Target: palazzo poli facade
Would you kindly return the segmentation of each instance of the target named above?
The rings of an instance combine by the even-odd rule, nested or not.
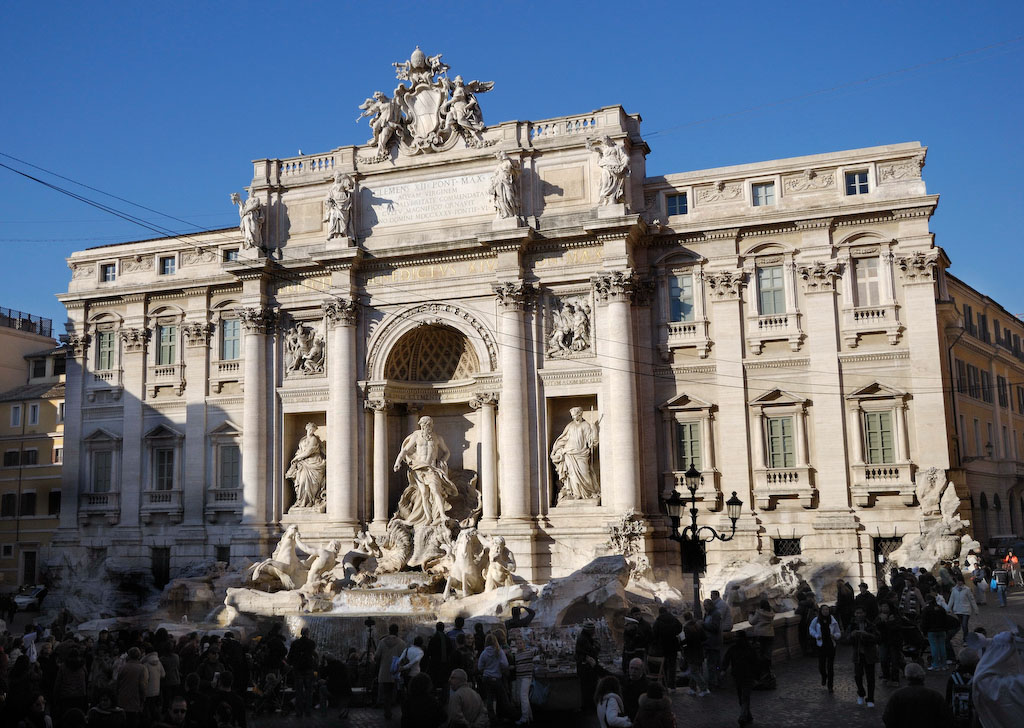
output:
[[[843,563],[849,576],[873,580],[877,563],[904,535],[918,533],[922,514],[915,495],[925,481],[957,480],[945,332],[957,319],[943,275],[949,260],[935,244],[928,223],[938,201],[922,180],[926,148],[907,143],[647,178],[640,117],[614,105],[571,117],[484,126],[480,109],[492,84],[448,79],[447,65],[417,53],[399,69],[400,91],[373,96],[362,106],[375,136],[367,147],[343,146],[323,154],[256,161],[247,199],[237,196],[241,228],[94,248],[72,254],[70,289],[60,296],[69,311],[66,441],[60,530],[55,539],[67,552],[115,558],[168,576],[204,559],[243,562],[267,554],[285,526],[296,522],[306,540],[350,538],[364,527],[381,536],[412,479],[400,461],[403,441],[427,415],[449,451],[447,470],[485,532],[504,536],[523,576],[534,581],[564,575],[607,552],[611,525],[632,508],[649,522],[644,548],[656,571],[667,575],[679,561],[658,502],[691,462],[704,473],[701,522],[728,529],[723,502],[735,490],[745,504],[735,541],[712,546],[710,561],[799,549],[808,560]]]

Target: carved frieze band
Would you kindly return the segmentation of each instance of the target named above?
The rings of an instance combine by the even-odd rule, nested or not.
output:
[[[120,332],[120,336],[122,343],[124,353],[138,353],[144,351],[146,344],[151,336],[151,330],[144,328],[123,328]]]
[[[354,326],[358,319],[358,303],[353,299],[339,297],[324,301],[322,305],[325,317],[329,326]]]
[[[742,288],[746,280],[746,272],[742,270],[728,270],[724,271],[709,272],[705,274],[707,283],[713,298],[719,300],[736,300],[740,297]]]
[[[840,276],[840,268],[837,261],[818,261],[810,265],[799,266],[797,270],[804,283],[804,288],[807,293],[834,292],[836,282]]]
[[[208,345],[214,329],[214,324],[206,322],[191,322],[183,325],[182,330],[187,346],[191,348],[204,347]]]
[[[273,331],[276,325],[278,316],[277,312],[272,308],[268,306],[261,307],[244,307],[236,309],[236,313],[243,327],[247,332],[264,334]]]
[[[535,285],[521,281],[510,281],[494,284],[492,287],[499,304],[507,310],[527,310],[532,303],[536,294],[537,290]]]
[[[487,405],[496,406],[498,402],[499,396],[497,392],[480,392],[474,394],[472,398],[469,402],[470,407],[475,410]]]

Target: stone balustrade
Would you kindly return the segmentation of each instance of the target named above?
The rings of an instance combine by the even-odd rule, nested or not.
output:
[[[915,485],[913,479],[913,467],[912,463],[871,464],[857,463],[852,466],[853,474],[853,484],[851,490],[855,504],[862,507],[870,506],[875,496],[896,494],[901,496],[905,505],[913,504],[915,496]]]
[[[811,466],[803,465],[791,467],[754,469],[754,494],[758,509],[767,509],[771,507],[773,499],[786,498],[797,498],[803,507],[811,507],[814,495],[814,488],[811,478]]]

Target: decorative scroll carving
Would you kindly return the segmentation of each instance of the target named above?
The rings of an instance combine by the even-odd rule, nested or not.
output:
[[[906,283],[919,283],[932,282],[934,278],[934,272],[938,265],[938,250],[931,250],[927,253],[918,251],[906,256],[896,257],[896,264]]]
[[[203,322],[192,322],[186,324],[181,328],[186,341],[186,345],[190,347],[203,347],[209,344],[214,328],[213,323]]]
[[[499,398],[499,394],[495,392],[482,392],[478,393],[475,393],[469,403],[470,407],[475,410],[487,405],[497,406]]]
[[[91,338],[89,334],[85,334],[69,333],[66,340],[75,358],[81,358],[85,357]]]
[[[144,351],[146,344],[149,340],[151,335],[151,330],[144,328],[125,328],[120,330],[120,337],[122,342],[124,353],[136,353]]]
[[[120,268],[123,273],[147,272],[153,270],[154,261],[154,257],[150,255],[137,255],[127,258],[120,259]]]
[[[910,159],[899,160],[889,163],[879,165],[878,169],[879,183],[895,182],[904,179],[913,179],[921,177],[921,172],[925,164],[925,158],[923,154]]]
[[[325,318],[329,326],[354,326],[358,318],[358,303],[353,299],[337,297],[327,300],[322,303]]]
[[[720,300],[738,299],[741,294],[741,290],[746,280],[746,272],[741,270],[727,270],[727,271],[706,272],[706,280],[713,297]]]
[[[579,299],[574,302],[553,299],[550,318],[551,326],[546,343],[546,353],[549,358],[563,358],[592,349],[591,331],[592,332],[591,308],[586,300]]]
[[[266,306],[260,307],[244,307],[236,309],[236,313],[244,329],[249,332],[265,334],[271,331],[275,328],[277,321],[277,312],[270,307]]]
[[[219,260],[220,254],[218,249],[207,249],[188,250],[181,253],[181,262],[182,266],[186,266],[212,263]]]
[[[525,310],[531,303],[536,292],[536,287],[532,284],[521,281],[509,281],[495,284],[492,287],[500,305],[506,309]]]
[[[285,377],[323,374],[325,370],[326,344],[326,324],[322,323],[315,327],[296,321],[284,336],[285,358]]]
[[[811,265],[798,267],[798,272],[805,284],[805,292],[834,292],[836,280],[840,277],[840,270],[838,262],[834,261],[825,262],[817,261]]]
[[[809,168],[799,175],[785,178],[784,187],[786,191],[794,193],[823,190],[834,186],[835,178],[834,172],[830,171],[821,173]]]

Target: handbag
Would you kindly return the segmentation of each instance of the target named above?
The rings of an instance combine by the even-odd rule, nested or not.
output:
[[[998,585],[997,581],[995,577],[993,577],[990,584],[990,588],[992,591],[996,591],[998,587]]]

